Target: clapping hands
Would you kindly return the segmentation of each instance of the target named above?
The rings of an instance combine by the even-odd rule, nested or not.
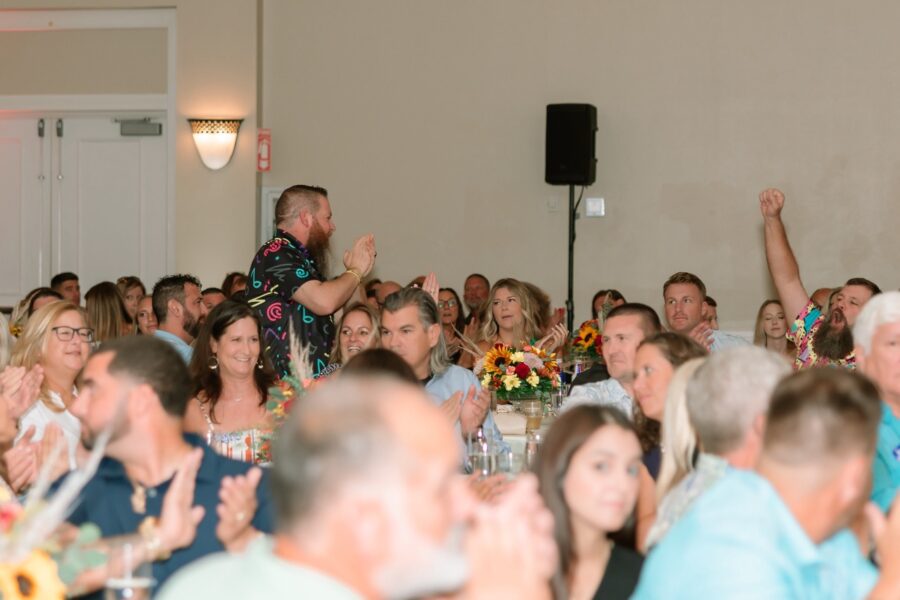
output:
[[[217,536],[229,552],[241,551],[255,536],[257,531],[252,525],[252,520],[258,508],[256,493],[257,488],[262,476],[262,470],[258,467],[253,467],[246,474],[233,477],[224,477],[221,484],[219,494],[220,502],[216,510],[219,520],[216,530]]]
[[[345,268],[357,270],[361,278],[367,276],[371,271],[374,266],[376,251],[374,237],[371,233],[356,239],[351,249],[344,252],[343,261]]]
[[[39,364],[29,369],[22,367],[7,366],[0,374],[0,401],[5,402],[9,418],[16,420],[24,414],[37,399],[40,393],[40,387],[43,380],[43,369]]]
[[[549,333],[536,343],[536,346],[550,352],[552,352],[564,344],[568,338],[568,329],[562,324],[560,323],[555,325],[550,329]]]

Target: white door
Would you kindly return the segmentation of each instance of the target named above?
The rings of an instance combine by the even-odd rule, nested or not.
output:
[[[51,275],[49,225],[50,207],[50,146],[45,119],[33,118],[0,119],[0,306],[12,306],[31,289],[48,282]],[[44,138],[40,137],[40,123],[44,123]]]
[[[6,147],[0,150],[0,176],[4,182],[0,196],[3,218],[3,234],[0,238],[3,260],[0,269],[0,282],[18,282],[0,290],[0,304],[10,306],[35,286],[48,284],[51,276],[62,271],[73,271],[79,275],[83,292],[96,283],[126,275],[138,275],[149,287],[167,271],[167,168],[165,135],[132,137],[120,135],[120,125],[110,116],[76,116],[44,117],[44,138],[36,135],[38,118],[0,119],[0,133],[9,131]],[[8,175],[17,174],[19,185],[7,185]],[[10,277],[15,269],[18,279]]]

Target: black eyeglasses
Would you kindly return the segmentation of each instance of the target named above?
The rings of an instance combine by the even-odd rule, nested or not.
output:
[[[59,340],[65,342],[71,341],[76,333],[77,333],[83,342],[92,343],[94,340],[94,330],[88,327],[74,328],[67,326],[58,326],[51,329]]]
[[[447,307],[451,308],[457,306],[458,304],[456,300],[452,299],[444,301],[438,301],[436,306],[440,309]]]

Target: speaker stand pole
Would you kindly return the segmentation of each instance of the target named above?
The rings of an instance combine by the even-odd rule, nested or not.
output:
[[[570,332],[573,332],[574,308],[573,298],[574,286],[574,260],[575,226],[576,215],[575,202],[575,185],[569,185],[569,209],[568,252],[568,281],[566,306],[567,318],[567,327]]]

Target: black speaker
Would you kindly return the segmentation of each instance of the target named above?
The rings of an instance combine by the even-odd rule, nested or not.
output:
[[[588,104],[547,104],[545,182],[552,185],[576,185],[587,186],[593,184],[596,176],[595,135],[597,128],[597,112],[595,106]]]

